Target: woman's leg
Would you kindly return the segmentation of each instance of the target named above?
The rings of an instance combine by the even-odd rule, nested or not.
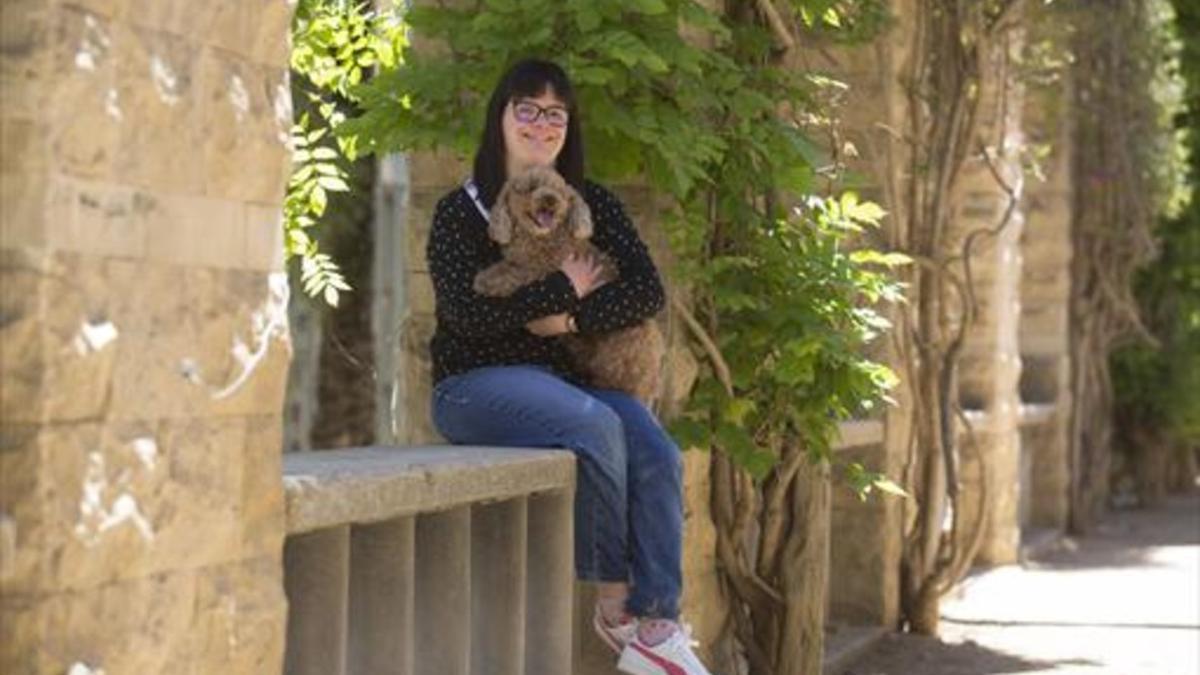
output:
[[[589,393],[607,404],[622,419],[628,461],[629,525],[632,589],[626,604],[627,611],[637,617],[677,619],[682,583],[681,556],[683,525],[682,484],[682,461],[680,450],[650,410],[638,401],[622,392],[607,390],[584,389]]]
[[[481,368],[444,379],[433,390],[433,419],[440,432],[455,444],[568,448],[578,457],[575,505],[575,561],[577,577],[586,581],[625,582],[629,577],[627,530],[627,467],[625,433],[619,416],[605,403],[543,369],[525,366]]]

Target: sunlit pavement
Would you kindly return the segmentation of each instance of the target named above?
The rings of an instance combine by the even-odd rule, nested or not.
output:
[[[1112,512],[1089,536],[1066,540],[1022,566],[997,568],[975,574],[944,602],[941,640],[893,634],[844,673],[856,675],[982,675],[996,673],[1041,673],[1063,675],[1200,675],[1200,491],[1188,495],[1174,497],[1155,509]]]

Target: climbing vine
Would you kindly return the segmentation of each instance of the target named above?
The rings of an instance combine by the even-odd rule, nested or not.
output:
[[[1088,531],[1102,512],[1108,499],[1113,437],[1113,385],[1109,363],[1111,351],[1131,339],[1157,344],[1143,321],[1132,289],[1136,270],[1154,255],[1152,228],[1162,189],[1154,168],[1163,165],[1162,120],[1151,88],[1160,59],[1151,26],[1154,0],[1099,0],[1076,6],[1071,18],[1076,27],[1073,76],[1075,84],[1075,189],[1071,276],[1070,339],[1072,366],[1071,456],[1073,461],[1070,524],[1073,531]]]
[[[889,172],[888,199],[900,215],[893,223],[893,240],[918,263],[906,271],[912,301],[899,315],[899,328],[893,335],[911,402],[907,407],[906,469],[903,483],[915,498],[906,504],[901,580],[901,608],[907,628],[919,633],[937,634],[941,597],[966,574],[980,546],[988,501],[986,493],[970,495],[979,512],[968,518],[959,468],[975,449],[973,444],[960,442],[963,413],[959,400],[958,371],[966,339],[978,311],[971,262],[982,244],[1008,228],[1020,196],[1020,182],[1004,177],[997,164],[1014,150],[1004,146],[1003,134],[987,134],[981,120],[986,114],[1003,124],[1014,104],[1006,97],[1012,73],[1008,63],[1014,32],[1020,29],[1023,0],[920,0],[913,11],[918,21],[902,79],[907,86],[909,127],[904,131],[906,166]],[[997,223],[965,232],[956,219],[961,177],[969,165],[987,167],[998,191],[1007,195],[1005,211]],[[904,185],[895,181],[900,175],[909,177]]]
[[[284,247],[286,258],[299,258],[301,286],[308,295],[322,297],[327,304],[337,306],[340,293],[351,290],[341,270],[329,254],[323,252],[315,234],[326,214],[330,193],[349,192],[347,164],[355,159],[357,150],[353,136],[338,136],[328,133],[345,121],[356,100],[352,88],[366,80],[372,68],[394,68],[401,63],[406,40],[399,10],[375,11],[346,0],[300,0],[294,12],[290,61],[293,89],[298,93],[300,114],[290,134],[293,164],[283,206]]]

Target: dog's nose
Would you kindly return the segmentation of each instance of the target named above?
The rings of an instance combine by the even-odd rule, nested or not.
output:
[[[536,204],[539,208],[552,209],[557,205],[558,201],[557,197],[552,194],[543,194],[536,197]]]

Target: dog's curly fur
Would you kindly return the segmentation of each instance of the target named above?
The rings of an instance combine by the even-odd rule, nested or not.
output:
[[[483,295],[502,297],[510,295],[519,288],[557,270],[570,254],[590,255],[599,261],[602,268],[600,280],[613,281],[619,273],[614,263],[589,242],[593,227],[590,211],[581,196],[552,169],[539,167],[513,177],[504,185],[490,214],[489,236],[501,245],[504,259],[479,273],[474,280],[474,289]],[[656,323],[649,318],[636,326],[600,335],[568,335],[564,338],[574,364],[593,386],[625,391],[649,405],[657,398],[660,386],[660,367],[664,351],[664,339]]]

